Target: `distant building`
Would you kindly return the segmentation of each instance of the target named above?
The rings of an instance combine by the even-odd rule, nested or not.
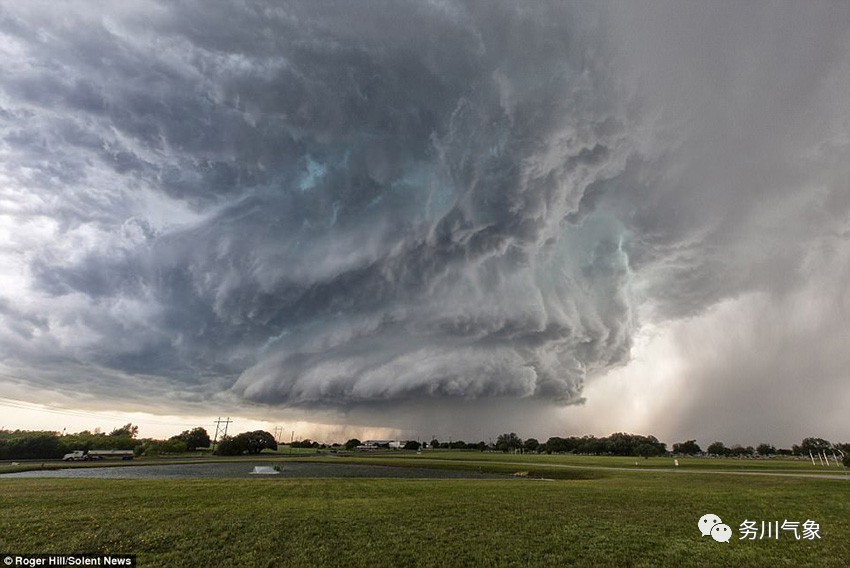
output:
[[[364,450],[370,450],[382,448],[397,449],[402,449],[407,442],[408,441],[390,440],[366,440],[355,449]]]

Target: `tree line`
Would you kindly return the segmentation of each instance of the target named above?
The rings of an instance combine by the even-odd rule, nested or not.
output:
[[[644,436],[637,434],[627,434],[623,432],[618,432],[601,438],[594,436],[571,436],[564,438],[556,435],[541,443],[534,438],[523,440],[513,432],[509,434],[503,434],[497,438],[494,447],[497,451],[506,452],[524,452],[553,454],[563,454],[567,453],[591,455],[632,456],[638,456],[647,457],[664,455],[667,451],[667,445],[660,441],[654,436]]]
[[[789,449],[778,449],[770,444],[762,443],[755,447],[751,446],[734,445],[727,448],[723,442],[716,441],[707,446],[704,452],[694,439],[674,444],[672,450],[673,454],[688,455],[705,455],[727,457],[778,456],[803,456],[816,455],[824,451],[829,452],[839,451],[843,455],[850,455],[850,443],[832,443],[825,439],[814,437],[803,438],[799,445],[795,444]]]
[[[824,452],[839,452],[850,468],[850,443],[833,443],[822,438],[808,437],[788,449],[776,449],[772,444],[762,443],[754,447],[737,445],[727,447],[723,442],[715,441],[703,449],[694,439],[674,443],[671,450],[654,436],[618,432],[606,437],[587,436],[551,437],[543,443],[534,438],[521,439],[515,432],[500,434],[494,442],[467,442],[460,440],[440,441],[434,438],[430,442],[408,441],[403,445],[404,450],[442,449],[528,453],[601,455],[646,457],[668,455],[700,455],[730,457],[772,456],[777,455],[806,457]],[[65,435],[49,431],[0,430],[0,459],[58,459],[67,453],[78,450],[132,450],[136,456],[152,456],[188,452],[209,448],[214,444],[207,431],[202,426],[187,430],[165,440],[137,439],[138,427],[129,423],[108,433],[86,431]],[[266,449],[277,450],[278,445],[272,434],[261,429],[221,438],[211,449],[218,455],[234,455],[257,454]],[[343,444],[335,443],[329,445],[307,439],[293,442],[290,447],[301,448],[353,450],[363,445],[359,439],[350,439]]]
[[[200,427],[185,431],[166,440],[138,439],[138,427],[129,423],[108,433],[97,431],[84,431],[65,435],[48,431],[0,430],[0,459],[61,459],[65,454],[80,450],[132,450],[135,455],[158,455],[164,453],[177,453],[191,451],[209,446],[210,440],[206,430]]]

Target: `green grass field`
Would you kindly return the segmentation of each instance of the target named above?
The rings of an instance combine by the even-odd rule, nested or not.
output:
[[[793,458],[753,459],[678,457],[679,466],[675,465],[674,459],[669,457],[657,457],[647,458],[633,457],[531,454],[512,454],[492,452],[427,450],[419,454],[412,452],[360,452],[352,454],[349,459],[368,460],[360,463],[372,463],[381,462],[394,465],[405,465],[409,462],[418,462],[413,465],[446,462],[456,463],[458,468],[462,462],[487,463],[509,463],[524,464],[539,468],[567,466],[578,468],[609,468],[711,471],[776,472],[843,475],[847,469],[840,466],[830,466],[812,465],[811,461]]]
[[[621,470],[559,468],[567,479],[548,481],[513,478],[486,480],[321,479],[129,480],[0,479],[0,552],[91,552],[139,554],[139,566],[765,566],[846,566],[850,555],[850,483],[843,480],[650,471],[641,473]],[[795,540],[791,533],[783,533],[778,540],[739,540],[739,524],[744,521],[816,521],[820,526],[820,540]],[[472,467],[505,472],[546,470],[527,456],[511,456],[518,466],[497,464],[506,456],[446,451],[440,466]],[[699,535],[697,520],[708,511],[718,515],[733,528],[732,541],[723,544]],[[420,454],[400,457],[326,458],[340,461],[403,462],[426,465]],[[620,467],[617,458],[601,459],[598,465]]]

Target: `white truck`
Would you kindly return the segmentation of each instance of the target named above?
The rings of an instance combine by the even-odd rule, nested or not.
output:
[[[133,459],[134,455],[132,450],[77,450],[64,455],[63,461],[85,461],[100,460],[112,457],[118,458],[119,457],[124,460],[129,460]]]

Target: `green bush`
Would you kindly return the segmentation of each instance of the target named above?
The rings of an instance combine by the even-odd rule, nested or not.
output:
[[[27,431],[4,432],[0,440],[0,459],[54,459],[61,458],[65,453],[60,443],[58,435],[53,432]]]
[[[163,454],[176,453],[182,453],[187,451],[187,445],[185,441],[175,438],[167,440],[144,440],[134,451],[135,455],[156,456]]]

